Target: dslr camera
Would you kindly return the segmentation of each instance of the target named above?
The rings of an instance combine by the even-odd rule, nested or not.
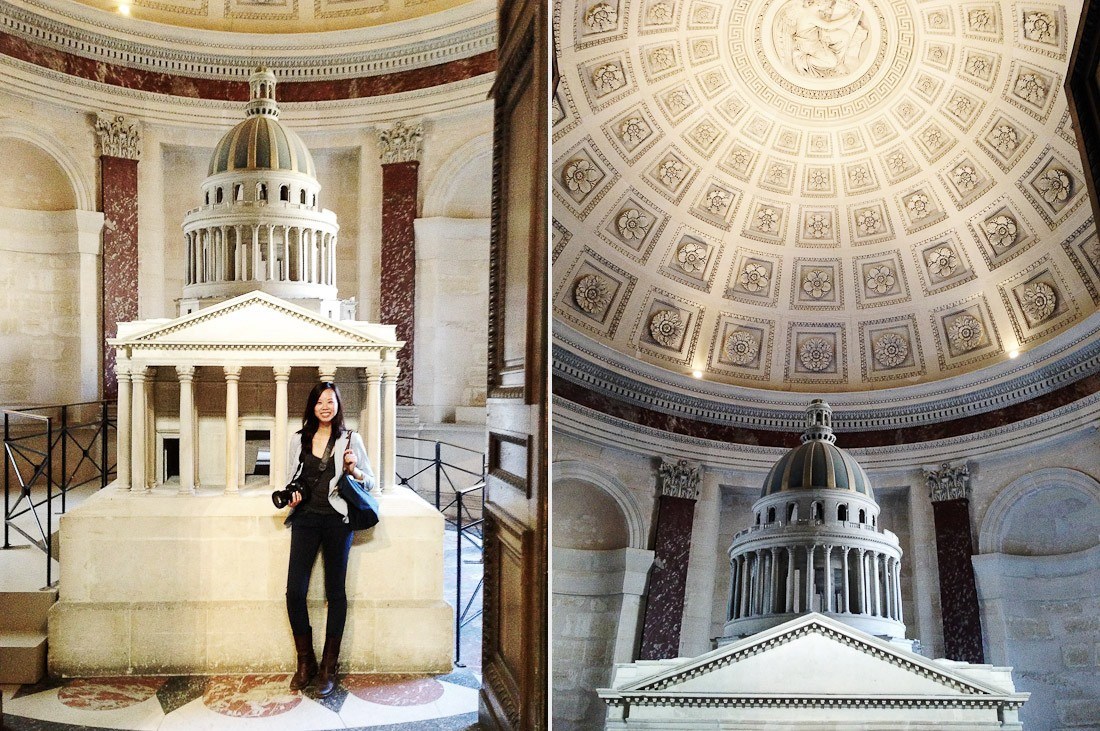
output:
[[[301,493],[303,501],[307,501],[309,497],[309,487],[305,482],[296,477],[281,490],[274,491],[271,496],[272,501],[276,508],[281,509],[285,507],[293,498],[294,492]]]

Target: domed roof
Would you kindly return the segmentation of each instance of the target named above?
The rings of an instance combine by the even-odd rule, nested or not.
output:
[[[823,400],[814,400],[807,411],[808,426],[802,437],[803,443],[783,456],[772,468],[765,480],[761,492],[761,497],[787,491],[809,489],[829,489],[846,490],[863,494],[873,500],[874,496],[865,471],[853,457],[833,444],[835,440],[830,423],[831,409]]]
[[[316,178],[314,163],[308,150],[296,133],[286,128],[278,121],[279,111],[275,97],[276,77],[270,70],[262,67],[256,69],[250,78],[250,99],[246,107],[247,118],[227,133],[216,146],[209,165],[208,176],[231,171],[282,170],[302,173]]]
[[[210,162],[208,176],[230,171],[263,170],[281,170],[297,172],[316,177],[314,163],[308,150],[297,134],[282,125],[276,118],[265,115],[257,115],[242,121],[222,138],[216,147]]]

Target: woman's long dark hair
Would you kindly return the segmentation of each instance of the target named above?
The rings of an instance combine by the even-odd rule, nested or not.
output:
[[[334,392],[337,403],[337,409],[332,421],[333,437],[339,437],[344,433],[345,429],[342,397],[336,384],[332,382],[319,382],[313,387],[307,399],[302,421],[301,438],[301,447],[303,454],[307,453],[312,450],[312,441],[319,427],[320,423],[315,413],[315,407],[323,392],[330,389]]]

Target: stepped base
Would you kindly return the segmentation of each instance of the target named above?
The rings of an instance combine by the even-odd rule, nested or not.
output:
[[[37,683],[45,675],[47,650],[47,635],[43,632],[0,631],[0,684],[30,684]]]
[[[274,510],[267,490],[180,496],[175,491],[132,493],[108,487],[61,518],[61,599],[49,611],[49,670],[53,675],[79,677],[127,674],[202,674],[232,672],[291,672],[295,666],[294,646],[285,607],[285,585],[291,531],[281,524],[286,512]],[[349,605],[340,666],[347,672],[447,673],[452,665],[453,611],[443,600],[443,519],[439,512],[406,488],[392,488],[379,497],[381,521],[373,530],[355,533],[346,582]],[[310,589],[310,613],[319,646],[324,635],[323,571],[319,556]]]

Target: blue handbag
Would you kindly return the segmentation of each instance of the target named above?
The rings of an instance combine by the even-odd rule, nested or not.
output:
[[[377,500],[365,487],[364,483],[344,472],[339,481],[337,487],[338,492],[348,505],[348,518],[351,531],[373,528],[379,521],[379,506]]]

